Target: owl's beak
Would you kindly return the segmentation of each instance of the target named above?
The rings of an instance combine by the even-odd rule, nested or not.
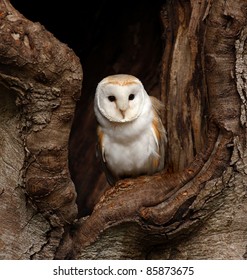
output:
[[[120,112],[123,117],[123,120],[125,118],[125,114],[126,110],[123,110],[119,109]]]

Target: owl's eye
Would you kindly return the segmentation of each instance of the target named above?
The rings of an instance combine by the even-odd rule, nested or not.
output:
[[[113,96],[108,96],[108,100],[111,102],[114,102],[116,100],[115,96],[111,95]]]
[[[133,100],[135,97],[135,95],[134,94],[130,94],[129,96],[129,100]]]

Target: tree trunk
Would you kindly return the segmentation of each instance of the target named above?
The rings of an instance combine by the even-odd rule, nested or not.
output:
[[[0,73],[1,119],[0,123],[1,131],[1,163],[0,170],[1,202],[0,206],[1,236],[0,250],[2,259],[12,259],[53,258],[66,226],[75,220],[77,209],[75,202],[76,196],[74,185],[70,178],[68,167],[68,142],[75,104],[75,100],[80,93],[82,75],[79,60],[69,48],[58,41],[38,23],[33,23],[27,20],[12,7],[9,2],[2,0],[0,4],[0,38]]]
[[[125,51],[114,62],[111,70],[101,64],[96,71],[95,66],[101,55],[107,51],[109,56],[115,53],[109,37],[105,35],[106,41],[97,55],[92,52],[90,63],[95,75],[88,77],[81,99],[78,103],[72,127],[73,114],[81,89],[82,73],[79,60],[69,48],[57,40],[39,24],[30,22],[12,7],[8,0],[0,0],[0,93],[1,99],[0,116],[1,141],[2,145],[0,167],[0,213],[1,229],[0,250],[2,259],[209,259],[247,259],[246,179],[247,175],[246,103],[247,95],[247,6],[242,0],[164,1],[160,10],[161,24],[163,28],[163,51],[155,39],[152,19],[147,22],[147,6],[139,11],[139,21],[123,22],[123,35],[119,37]],[[96,83],[95,79],[110,72],[119,73],[125,71],[138,76],[148,87],[148,91],[161,99],[166,108],[163,118],[168,138],[166,168],[158,174],[120,181],[110,189],[106,184],[102,174],[95,163],[94,148],[95,122],[92,105],[92,85]],[[136,49],[132,65],[127,65],[129,54]],[[78,158],[82,144],[86,155]],[[157,85],[160,77],[160,91]],[[83,184],[83,173],[86,179]]]

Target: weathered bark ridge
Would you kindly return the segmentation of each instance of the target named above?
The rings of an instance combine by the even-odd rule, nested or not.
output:
[[[0,177],[3,188],[1,198],[3,206],[11,201],[10,206],[2,210],[1,217],[12,221],[12,233],[1,241],[7,244],[15,232],[14,228],[18,228],[16,234],[22,235],[23,228],[36,226],[38,231],[44,231],[47,240],[33,241],[38,245],[31,247],[32,238],[28,241],[23,242],[23,248],[30,246],[19,253],[15,246],[20,246],[18,237],[14,242],[13,249],[14,253],[7,254],[7,258],[22,258],[29,255],[34,257],[38,251],[40,255],[47,256],[52,254],[44,253],[49,250],[52,242],[57,243],[56,239],[63,234],[62,226],[72,223],[77,215],[76,196],[74,185],[70,178],[68,167],[68,141],[76,100],[80,93],[82,75],[79,61],[70,49],[58,41],[38,23],[33,23],[27,20],[12,7],[8,1],[2,0],[0,4],[0,73],[1,99],[5,101],[6,107],[1,109],[2,117],[1,123],[5,127],[8,120],[10,125],[4,129],[3,137],[8,145],[3,151],[9,158],[2,170],[6,170],[7,165],[13,169],[13,175],[9,172]],[[8,200],[12,192],[14,200]],[[24,194],[27,194],[27,207]],[[13,112],[17,113],[15,117],[11,116]],[[12,208],[10,216],[7,212]],[[28,200],[34,201],[29,205]],[[55,227],[52,234],[51,227]],[[37,210],[31,209],[37,206]],[[41,217],[40,212],[46,219]],[[7,229],[3,226],[2,231]],[[18,219],[13,220],[13,216]]]

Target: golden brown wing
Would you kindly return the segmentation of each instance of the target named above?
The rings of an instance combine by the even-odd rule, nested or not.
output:
[[[164,168],[165,158],[165,149],[167,141],[165,128],[164,127],[160,117],[161,115],[162,110],[164,110],[164,105],[156,98],[152,96],[150,96],[153,108],[154,116],[152,127],[153,134],[157,145],[157,152],[159,156],[160,157],[153,157],[151,160],[154,170],[155,168],[158,172]]]
[[[98,139],[98,143],[96,145],[96,157],[99,159],[101,166],[102,169],[105,174],[107,180],[110,185],[112,186],[116,183],[117,179],[112,173],[107,166],[107,164],[105,156],[103,141],[104,134],[100,127],[98,127],[97,132]]]

